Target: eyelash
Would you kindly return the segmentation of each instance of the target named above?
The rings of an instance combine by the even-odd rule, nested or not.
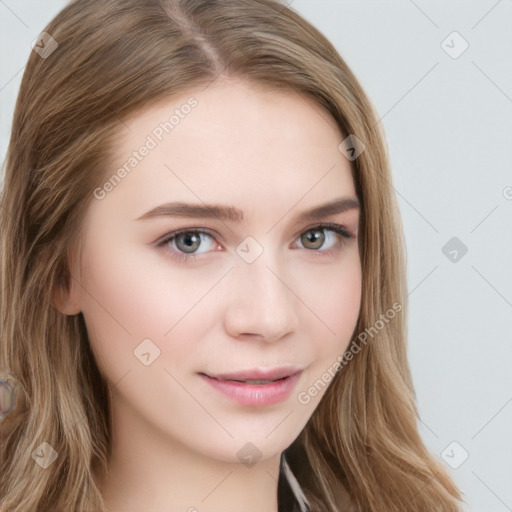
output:
[[[348,244],[349,240],[355,237],[341,225],[329,223],[324,223],[309,228],[299,234],[299,236],[305,233],[312,231],[324,230],[333,231],[341,237],[340,248],[341,248]],[[207,229],[185,228],[166,234],[161,240],[156,243],[157,247],[163,247],[180,235],[184,233],[205,234],[215,239],[215,234],[210,230]],[[194,260],[203,253],[197,254],[187,254],[171,249],[172,256],[180,261],[189,261]],[[310,249],[305,249],[305,250],[326,255],[330,255],[337,248],[332,248],[325,251]]]

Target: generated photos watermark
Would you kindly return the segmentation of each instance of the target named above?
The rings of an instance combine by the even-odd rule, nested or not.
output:
[[[334,363],[306,390],[299,393],[297,397],[300,404],[305,405],[309,404],[312,398],[318,395],[324,389],[328,386],[338,372],[342,370],[354,356],[362,350],[359,344],[366,345],[369,337],[373,339],[403,308],[400,303],[395,302],[392,307],[387,310],[386,313],[381,313],[378,320],[372,326],[367,328],[356,337],[351,343],[349,347],[344,353],[339,355]]]
[[[104,182],[102,186],[94,189],[93,194],[96,199],[101,200],[105,198],[107,194],[115,188],[122,180],[128,176],[131,172],[152,150],[156,148],[166,135],[172,132],[198,104],[197,98],[189,97],[186,103],[175,109],[168,119],[158,124],[147,136],[144,143],[138,149],[133,151],[131,156]]]

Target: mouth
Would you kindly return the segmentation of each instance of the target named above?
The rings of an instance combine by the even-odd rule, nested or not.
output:
[[[199,374],[209,385],[222,394],[242,405],[251,406],[262,406],[275,404],[284,401],[289,397],[301,375],[304,370],[296,366],[288,366],[271,369],[257,369],[247,370],[225,374],[211,374],[203,373]]]
[[[292,377],[298,373],[302,372],[302,368],[295,366],[284,366],[271,369],[265,369],[257,368],[230,373],[214,374],[201,373],[210,378],[223,381],[227,381],[244,382],[250,384],[262,385]]]

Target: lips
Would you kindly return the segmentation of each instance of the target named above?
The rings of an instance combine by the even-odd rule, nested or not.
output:
[[[271,369],[265,369],[259,368],[229,373],[214,374],[198,373],[202,380],[217,392],[242,406],[259,407],[274,405],[287,400],[300,379],[303,369],[296,366],[289,365]]]
[[[302,368],[296,366],[289,365],[268,369],[257,368],[228,373],[212,374],[214,373],[202,373],[211,378],[222,381],[232,381],[245,382],[249,381],[262,382],[271,382],[287,378],[301,372]]]

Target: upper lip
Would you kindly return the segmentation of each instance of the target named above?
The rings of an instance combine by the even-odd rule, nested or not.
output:
[[[204,373],[206,376],[220,380],[275,380],[291,376],[302,371],[302,368],[288,365],[269,369],[257,368],[228,373],[214,374]]]

